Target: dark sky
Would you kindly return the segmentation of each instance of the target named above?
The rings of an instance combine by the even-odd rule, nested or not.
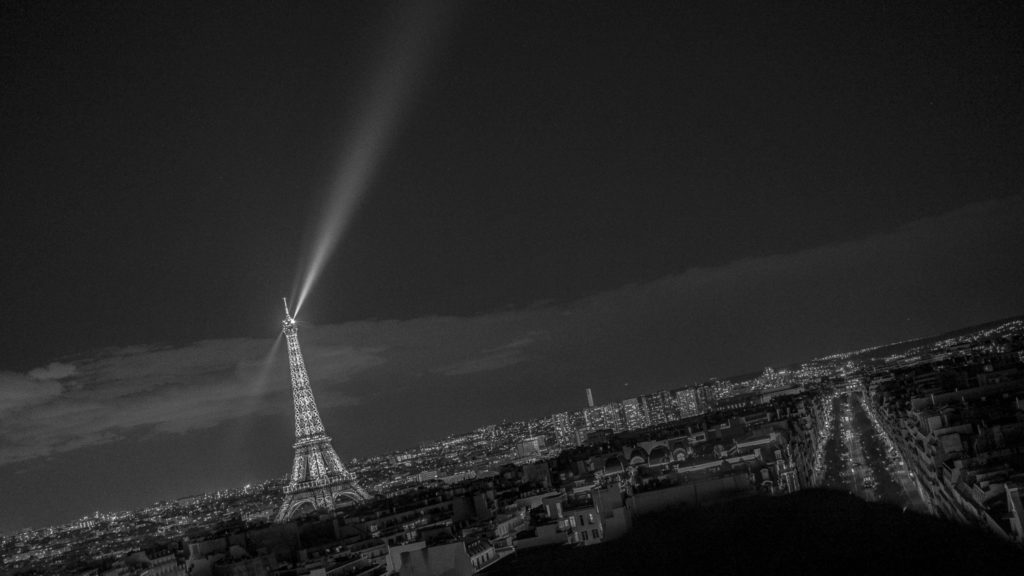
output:
[[[302,309],[303,344],[326,423],[344,457],[369,455],[497,420],[580,407],[583,386],[608,399],[1024,313],[1024,232],[1024,33],[1017,3],[708,3],[473,2],[412,11],[398,2],[326,3],[318,9],[287,3],[103,3],[3,1],[0,22],[0,240],[2,244],[0,370],[0,530],[63,521],[90,510],[126,507],[285,473],[291,462],[287,372],[279,361],[260,377],[279,325],[279,301],[302,275],[319,220],[363,128],[386,131],[349,226]],[[373,114],[383,85],[405,91],[386,129]],[[42,486],[54,495],[49,508],[17,504]]]

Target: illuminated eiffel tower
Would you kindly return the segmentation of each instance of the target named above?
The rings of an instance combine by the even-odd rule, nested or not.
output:
[[[308,505],[317,510],[331,511],[338,499],[347,499],[360,503],[371,497],[358,483],[354,475],[345,468],[331,444],[331,439],[326,434],[311,389],[298,340],[296,322],[289,312],[285,299],[286,318],[283,322],[283,331],[287,341],[294,406],[296,439],[294,461],[288,485],[284,489],[284,499],[276,517],[277,522],[287,521]]]

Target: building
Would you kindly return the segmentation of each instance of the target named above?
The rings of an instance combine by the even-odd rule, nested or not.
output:
[[[556,444],[562,448],[567,448],[579,445],[577,434],[577,427],[575,422],[577,418],[576,414],[571,414],[567,412],[561,412],[552,416],[555,439]]]
[[[546,442],[544,436],[533,436],[519,441],[516,446],[516,451],[519,458],[533,458],[540,457],[546,446]]]
[[[619,403],[621,410],[622,417],[624,421],[625,429],[630,430],[634,430],[644,428],[648,426],[649,422],[638,398],[628,398]]]
[[[697,391],[691,388],[675,390],[671,393],[673,406],[677,413],[679,418],[687,418],[701,413],[700,405],[698,400]]]
[[[442,574],[449,576],[470,576],[492,565],[501,558],[492,544],[484,538],[469,542],[457,541],[403,550],[400,554],[398,574],[402,576],[431,576]]]
[[[679,419],[678,412],[675,408],[673,401],[672,394],[667,391],[660,391],[639,397],[641,411],[644,416],[647,426],[664,424]]]

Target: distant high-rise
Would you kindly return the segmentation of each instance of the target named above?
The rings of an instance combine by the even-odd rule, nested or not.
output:
[[[331,439],[326,434],[312,393],[297,336],[297,326],[285,303],[286,317],[282,324],[287,341],[295,417],[295,454],[289,483],[284,489],[285,496],[276,518],[280,522],[288,520],[304,509],[331,510],[339,499],[361,502],[369,498],[369,494],[358,484],[354,475],[345,468],[331,444]]]
[[[588,387],[586,390],[588,404],[588,408],[593,408],[594,406],[594,401],[592,391],[592,389]]]

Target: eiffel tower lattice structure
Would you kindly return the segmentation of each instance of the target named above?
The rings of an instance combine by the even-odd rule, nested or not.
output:
[[[288,485],[284,489],[284,499],[277,513],[276,521],[283,522],[292,518],[300,511],[311,505],[314,510],[332,511],[337,501],[346,499],[359,503],[369,499],[370,495],[359,485],[354,474],[345,468],[331,444],[331,438],[327,436],[313,396],[298,339],[296,322],[289,311],[285,300],[286,317],[283,323],[283,332],[287,341],[294,406],[296,441],[294,459]]]

